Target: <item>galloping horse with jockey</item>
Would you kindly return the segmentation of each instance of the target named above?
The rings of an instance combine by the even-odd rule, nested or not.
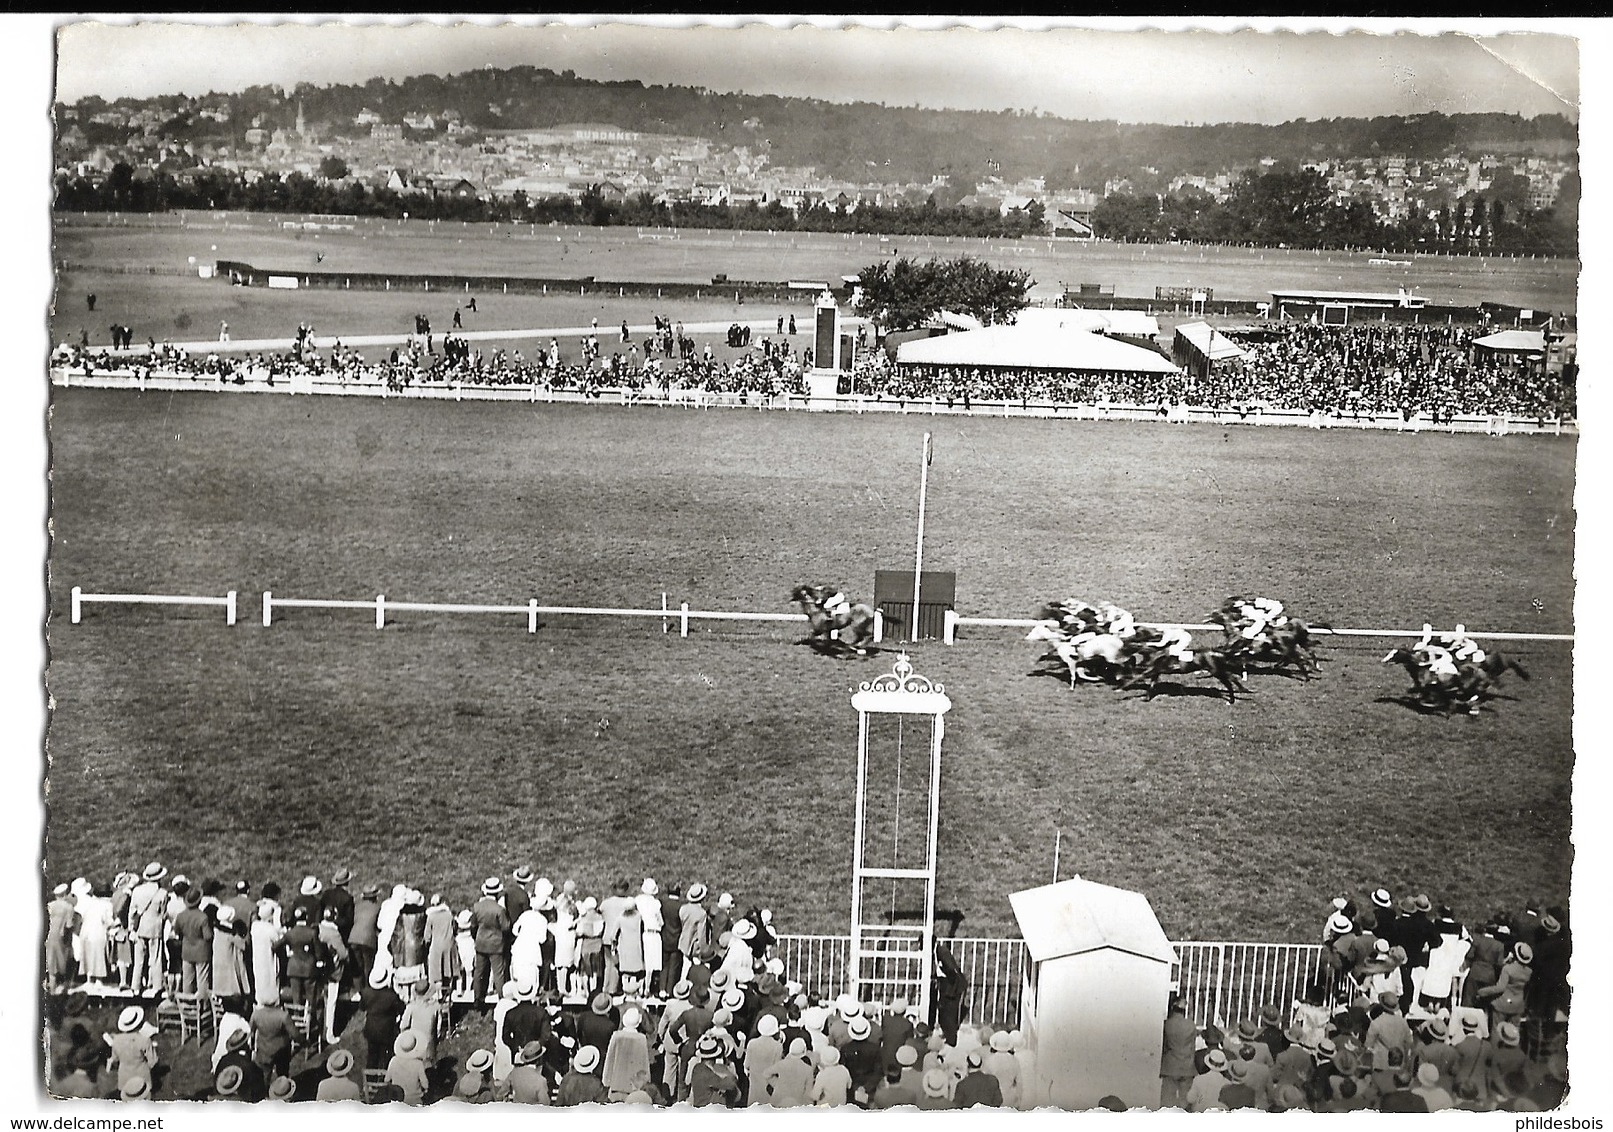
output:
[[[1058,662],[1066,668],[1072,688],[1079,682],[1121,682],[1133,673],[1137,657],[1138,635],[1152,632],[1138,629],[1129,611],[1106,603],[1095,606],[1072,599],[1050,603],[1042,609],[1038,622],[1025,639],[1047,642],[1051,647],[1039,660],[1039,664]]]
[[[1456,706],[1464,707],[1470,716],[1479,714],[1482,702],[1495,697],[1495,689],[1506,672],[1514,671],[1524,680],[1530,679],[1528,671],[1517,661],[1495,652],[1486,652],[1467,636],[1464,625],[1458,624],[1452,632],[1435,635],[1431,625],[1424,623],[1422,638],[1412,646],[1393,649],[1383,659],[1382,663],[1399,662],[1413,682],[1406,695],[1420,706],[1442,709],[1448,717]]]
[[[805,641],[824,651],[840,653],[850,652],[860,656],[866,656],[873,636],[874,610],[866,604],[851,602],[840,587],[800,584],[793,589],[790,600],[798,604],[809,621],[809,634]]]
[[[1307,624],[1287,615],[1281,602],[1263,597],[1249,599],[1234,595],[1207,617],[1207,621],[1222,626],[1226,641],[1224,651],[1245,666],[1257,664],[1270,665],[1273,671],[1295,670],[1307,681],[1320,672],[1320,662],[1315,654],[1316,641]],[[1330,625],[1318,622],[1318,628],[1331,629]]]

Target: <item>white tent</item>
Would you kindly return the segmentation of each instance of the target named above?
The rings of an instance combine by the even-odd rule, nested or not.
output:
[[[1175,333],[1194,347],[1204,358],[1213,361],[1241,358],[1247,353],[1234,342],[1203,321],[1178,325]]]
[[[1474,340],[1473,345],[1479,348],[1502,353],[1524,353],[1543,354],[1545,350],[1544,334],[1539,331],[1505,330]]]
[[[1014,325],[1033,328],[1058,327],[1079,329],[1107,335],[1152,339],[1160,333],[1157,318],[1142,311],[1120,310],[1094,310],[1079,308],[1026,308],[1018,312]]]
[[[1085,330],[1060,326],[993,326],[979,330],[902,343],[897,352],[897,365],[963,366],[1119,372],[1177,373],[1177,366],[1157,352],[1114,340]]]

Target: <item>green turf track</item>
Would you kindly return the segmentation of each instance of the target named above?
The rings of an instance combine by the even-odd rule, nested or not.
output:
[[[845,930],[856,724],[848,693],[890,661],[833,662],[793,645],[792,626],[727,627],[682,640],[651,622],[555,618],[533,638],[518,618],[401,614],[379,634],[367,613],[288,612],[268,631],[255,623],[257,595],[604,605],[658,606],[663,591],[697,607],[781,611],[796,580],[832,578],[867,598],[874,569],[911,563],[920,433],[936,431],[925,565],[958,571],[962,612],[1026,617],[1051,596],[1116,600],[1144,618],[1196,620],[1234,590],[1279,595],[1297,615],[1345,626],[1466,622],[1471,629],[1572,632],[1573,441],[1509,438],[558,406],[440,404],[67,390],[54,397],[49,878],[164,860],[193,874],[281,880],[346,862],[362,879],[409,880],[463,903],[481,877],[520,862],[597,887],[620,875],[698,880],[773,905],[782,930]],[[1147,891],[1173,938],[1312,939],[1333,892],[1362,885],[1415,886],[1470,917],[1533,896],[1566,898],[1570,862],[1571,666],[1563,644],[1519,648],[1535,677],[1476,719],[1429,719],[1387,700],[1404,688],[1375,641],[1330,649],[1326,677],[1310,686],[1267,676],[1235,707],[1188,687],[1151,702],[1026,676],[1037,650],[1011,630],[977,630],[954,647],[922,645],[915,666],[945,683],[953,699],[943,771],[939,904],[966,912],[965,933],[1013,929],[1005,893],[1048,879],[1054,828],[1064,828],[1063,871]],[[243,594],[242,624],[227,630],[220,611],[97,607],[75,628],[64,617],[71,585],[93,590]]]

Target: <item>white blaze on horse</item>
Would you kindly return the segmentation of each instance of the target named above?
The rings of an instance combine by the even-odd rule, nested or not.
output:
[[[809,634],[805,642],[827,650],[849,650],[860,656],[866,655],[873,638],[874,610],[866,604],[851,601],[839,587],[803,584],[795,586],[790,599],[799,605],[809,622]]]

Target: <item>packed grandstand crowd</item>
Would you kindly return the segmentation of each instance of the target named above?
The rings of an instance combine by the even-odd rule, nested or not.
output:
[[[1543,421],[1576,417],[1575,369],[1549,373],[1509,355],[1476,352],[1471,343],[1489,328],[1369,323],[1341,327],[1284,321],[1250,329],[1245,358],[1208,367],[1202,375],[897,365],[883,350],[860,352],[854,373],[841,381],[841,392],[887,401],[934,401],[955,408],[977,402],[1145,407],[1164,415],[1176,405],[1247,416],[1267,410],[1303,411],[1340,418],[1420,414],[1438,421],[1462,416],[1506,416]],[[659,320],[657,332],[640,343],[622,338],[607,355],[596,335],[584,338],[568,359],[554,339],[527,358],[519,348],[474,348],[463,337],[420,335],[377,359],[337,344],[321,353],[299,339],[291,351],[238,356],[216,351],[200,355],[154,340],[131,356],[81,344],[60,347],[52,360],[72,372],[168,373],[230,384],[288,382],[298,376],[384,384],[393,391],[424,384],[507,386],[633,398],[696,390],[764,399],[803,394],[812,351],[797,352],[788,339],[755,343],[730,329],[728,346],[742,345],[743,352],[725,359]]]
[[[976,402],[1146,407],[1163,414],[1179,405],[1247,416],[1267,410],[1292,410],[1343,417],[1424,415],[1438,421],[1457,416],[1506,416],[1544,421],[1576,417],[1575,369],[1549,374],[1510,355],[1475,352],[1471,343],[1489,328],[1368,323],[1341,327],[1286,321],[1251,329],[1244,359],[1210,366],[1203,375],[898,365],[883,350],[860,352],[854,373],[841,382],[841,392],[882,400],[939,402],[955,408]],[[659,318],[657,332],[642,341],[612,341],[607,355],[596,334],[583,339],[567,358],[556,340],[535,348],[530,359],[518,348],[474,348],[463,337],[420,335],[377,359],[337,344],[322,352],[305,345],[302,333],[292,351],[235,356],[215,350],[200,355],[154,340],[131,356],[81,344],[60,347],[52,360],[72,372],[168,373],[231,384],[288,382],[297,376],[356,383],[383,383],[392,390],[431,384],[506,386],[628,397],[666,395],[673,389],[766,398],[805,394],[811,350],[798,352],[787,338],[756,343],[730,329],[728,344],[744,351],[725,360]]]
[[[344,868],[284,891],[277,884],[188,879],[155,862],[105,883],[81,877],[56,887],[45,910],[49,1091],[58,1096],[161,1100],[347,1100],[418,1105],[444,1100],[572,1105],[594,1102],[700,1106],[1033,1107],[1036,1057],[1011,1019],[969,1018],[967,977],[945,937],[938,940],[930,1016],[921,1018],[906,999],[867,1002],[818,984],[840,972],[789,969],[771,912],[695,884],[618,881],[600,898],[569,879],[558,885],[523,865],[456,908],[438,892],[358,881]],[[1163,1025],[1159,1104],[1190,1109],[1539,1111],[1556,1107],[1564,1093],[1570,933],[1564,909],[1534,906],[1462,924],[1426,896],[1377,890],[1321,908],[1317,976],[1297,999],[1269,1002],[1245,1018],[1190,1018],[1175,1000]]]

